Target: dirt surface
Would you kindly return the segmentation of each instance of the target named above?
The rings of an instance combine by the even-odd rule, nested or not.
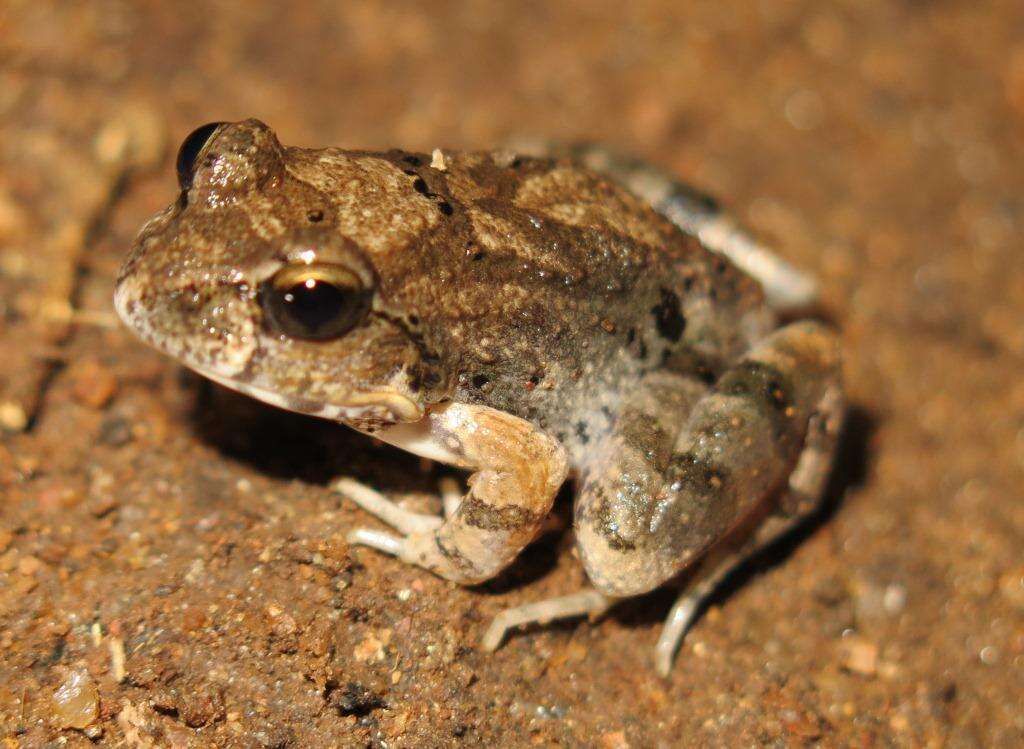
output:
[[[0,668],[0,740],[4,749],[63,745],[296,747],[569,746],[1011,746],[1024,744],[1024,251],[1024,8],[1018,0],[984,3],[905,0],[616,3],[340,3],[9,2],[0,6]],[[578,589],[584,582],[567,534],[548,534],[501,580],[468,591],[344,542],[346,529],[366,519],[328,490],[330,477],[348,473],[392,492],[431,491],[437,469],[344,429],[263,407],[189,375],[111,322],[111,285],[120,260],[142,222],[174,196],[173,148],[198,123],[249,116],[268,121],[287,144],[365,147],[489,147],[519,135],[603,141],[658,162],[725,200],[738,216],[823,280],[827,313],[842,331],[852,412],[825,517],[800,540],[750,569],[692,630],[668,682],[653,675],[651,653],[671,592],[624,604],[600,623],[577,622],[519,633],[493,656],[478,651],[477,641],[490,618],[504,607]]]

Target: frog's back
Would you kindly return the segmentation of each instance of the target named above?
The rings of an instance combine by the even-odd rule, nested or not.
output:
[[[443,180],[434,180],[431,188],[453,207],[447,221],[427,238],[421,250],[445,270],[446,282],[456,292],[445,294],[432,329],[440,341],[438,349],[458,352],[458,399],[483,403],[524,417],[562,436],[579,428],[581,411],[613,413],[622,392],[646,372],[667,366],[711,377],[769,325],[759,285],[613,181],[567,161],[518,157],[500,153],[447,154],[443,161]]]

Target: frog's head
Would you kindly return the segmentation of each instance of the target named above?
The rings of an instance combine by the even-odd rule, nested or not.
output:
[[[362,426],[420,419],[429,396],[442,378],[407,320],[417,315],[394,309],[383,297],[378,274],[356,231],[345,232],[336,217],[340,209],[316,186],[291,174],[292,158],[308,161],[316,153],[283,148],[266,125],[251,120],[233,124],[215,123],[198,129],[183,142],[177,160],[181,197],[142,228],[118,279],[114,301],[121,318],[144,340],[222,385],[284,408]],[[334,166],[344,165],[344,153],[333,152]]]

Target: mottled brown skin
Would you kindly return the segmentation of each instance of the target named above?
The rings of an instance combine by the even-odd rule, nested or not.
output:
[[[683,569],[787,483],[819,405],[838,385],[838,353],[831,335],[810,321],[778,329],[758,283],[612,179],[566,159],[531,158],[507,152],[413,154],[287,148],[259,121],[250,120],[219,127],[196,158],[179,200],[144,227],[119,279],[116,300],[121,316],[146,340],[219,382],[290,410],[336,419],[412,451],[471,470],[469,493],[445,521],[374,508],[404,534],[402,539],[367,530],[359,539],[462,583],[477,582],[497,574],[536,535],[566,474],[579,477],[576,527],[581,556],[595,587],[609,596],[627,596],[653,589]],[[278,270],[311,262],[343,265],[373,297],[366,313],[350,331],[330,340],[305,340],[281,334],[261,306],[260,290]]]

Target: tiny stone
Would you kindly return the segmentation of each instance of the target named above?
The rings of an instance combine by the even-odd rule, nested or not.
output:
[[[54,693],[51,699],[52,715],[55,723],[58,727],[84,729],[96,719],[99,711],[99,696],[95,685],[85,670],[76,670],[71,672]]]
[[[30,555],[26,555],[19,560],[17,568],[19,573],[25,576],[31,576],[37,573],[42,567],[42,562],[37,558]]]
[[[886,587],[883,596],[883,607],[888,614],[895,615],[899,613],[904,609],[906,602],[906,591],[905,587],[899,584],[892,584]]]
[[[447,171],[447,166],[446,160],[442,150],[436,147],[432,152],[431,168],[441,171]]]
[[[106,493],[97,496],[91,497],[87,504],[88,511],[96,518],[100,518],[110,513],[119,506],[119,502],[116,497]]]
[[[999,661],[999,654],[997,648],[990,646],[984,646],[979,653],[979,659],[986,665],[993,665]]]
[[[27,427],[28,421],[27,415],[23,408],[17,403],[10,401],[0,402],[0,429],[11,432],[21,432]]]
[[[849,671],[867,676],[872,676],[877,672],[878,654],[878,646],[858,637],[850,637],[842,640],[841,647],[843,654],[843,666]]]
[[[1024,610],[1024,567],[1020,567],[1004,574],[1000,577],[999,584],[999,590],[1003,598],[1011,605],[1020,610]],[[0,550],[4,545],[0,543]]]
[[[630,745],[627,740],[624,731],[620,730],[619,731],[609,732],[602,735],[599,740],[602,749],[629,749]]]
[[[118,388],[118,381],[113,373],[99,362],[93,359],[86,359],[75,364],[71,369],[70,373],[72,394],[75,400],[83,405],[96,409],[100,409],[107,405],[116,393]]]

